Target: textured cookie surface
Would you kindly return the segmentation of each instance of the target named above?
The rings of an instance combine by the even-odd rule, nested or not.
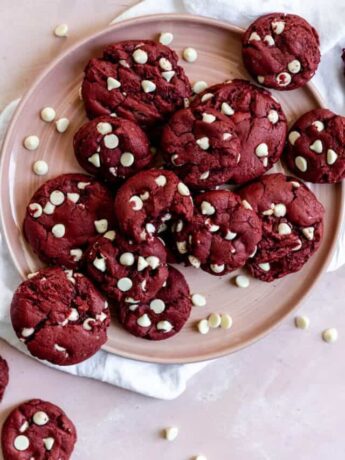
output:
[[[183,69],[177,64],[178,58],[175,52],[167,47],[149,40],[125,41],[106,47],[101,58],[91,59],[85,70],[85,75],[82,87],[82,95],[87,113],[90,118],[113,113],[120,117],[135,121],[144,128],[151,128],[162,123],[175,111],[184,106],[184,99],[191,95],[191,88]]]
[[[108,182],[116,184],[120,182],[144,168],[148,166],[152,159],[152,154],[149,148],[148,138],[141,128],[135,123],[125,119],[116,117],[104,116],[95,119],[84,124],[77,132],[74,137],[74,151],[77,159],[81,166],[88,172]]]
[[[229,117],[234,124],[241,143],[241,153],[239,162],[233,170],[230,182],[241,184],[260,176],[269,169],[279,160],[284,146],[287,130],[287,124],[285,116],[279,103],[271,97],[269,92],[253,85],[244,80],[233,80],[233,81],[212,86],[194,99],[193,106],[198,106],[206,111],[210,108],[214,108]]]
[[[118,224],[124,234],[137,241],[142,241],[147,239],[152,235],[165,230],[168,224],[178,218],[182,218],[188,221],[192,218],[193,212],[193,202],[188,188],[173,172],[159,169],[152,169],[150,170],[141,172],[130,178],[121,186],[116,194],[114,208]]]
[[[193,220],[186,224],[180,221],[174,226],[174,232],[178,252],[183,255],[187,263],[197,268],[201,267],[204,270],[214,275],[223,275],[243,266],[254,251],[261,238],[261,221],[254,211],[245,207],[242,203],[240,197],[234,193],[224,190],[206,192],[196,196],[194,200],[195,204],[195,214]]]
[[[14,295],[11,306],[11,318],[13,327],[18,337],[25,344],[32,355],[58,365],[70,365],[84,361],[98,351],[107,339],[107,329],[110,323],[110,317],[107,303],[104,298],[87,278],[81,274],[59,268],[47,268],[41,270],[25,281],[18,287]]]
[[[240,158],[240,143],[236,133],[234,124],[231,118],[212,108],[205,110],[201,107],[183,109],[175,113],[163,130],[161,144],[165,158],[174,171],[188,186],[202,189],[225,183],[232,176],[232,172]]]
[[[262,85],[279,90],[288,90],[298,88],[306,84],[314,75],[320,61],[319,38],[315,29],[304,19],[296,15],[280,13],[273,13],[261,17],[251,24],[243,36],[243,58],[245,66],[251,75]]]
[[[34,251],[44,262],[54,265],[60,265],[70,268],[76,268],[80,266],[84,250],[90,241],[95,237],[105,233],[113,227],[114,219],[112,205],[113,198],[108,190],[99,182],[90,176],[79,174],[64,174],[46,182],[35,192],[28,205],[24,222],[24,234]]]
[[[76,429],[73,423],[59,407],[49,402],[36,399],[22,404],[13,410],[8,416],[2,428],[2,448],[5,460],[26,460],[37,459],[66,460],[70,459],[77,437]]]
[[[290,170],[294,172],[297,176],[307,181],[317,183],[335,183],[341,181],[345,176],[345,118],[326,109],[316,109],[306,113],[298,119],[291,129],[288,138],[285,159]]]
[[[165,284],[149,302],[132,304],[124,303],[120,304],[119,313],[119,318],[126,330],[138,337],[153,340],[160,340],[169,338],[179,332],[189,317],[191,310],[191,302],[189,288],[184,276],[177,270],[169,266],[169,275]]]
[[[4,393],[9,381],[9,368],[7,363],[5,359],[3,359],[0,355],[0,403],[3,398]]]
[[[280,174],[263,175],[263,177],[239,191],[242,198],[261,216],[263,223],[263,234],[254,257],[247,262],[252,275],[264,281],[270,281],[300,270],[312,255],[319,248],[322,237],[324,209],[313,193],[302,183],[294,178]]]
[[[137,243],[127,240],[117,233],[112,241],[107,238],[101,237],[94,242],[86,253],[86,258],[87,270],[90,276],[104,293],[111,299],[118,301],[122,300],[128,303],[132,301],[146,301],[153,297],[162,286],[168,275],[168,268],[166,264],[166,252],[165,247],[161,241],[157,238],[153,237],[148,241]]]

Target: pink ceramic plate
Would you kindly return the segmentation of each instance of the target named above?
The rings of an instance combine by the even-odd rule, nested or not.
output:
[[[41,265],[23,239],[21,228],[26,205],[30,196],[42,182],[61,173],[81,171],[73,156],[72,143],[73,134],[86,119],[78,93],[83,74],[83,69],[89,58],[100,54],[102,47],[112,42],[128,39],[155,39],[161,31],[171,31],[174,35],[172,46],[180,56],[184,47],[191,46],[197,49],[199,57],[194,64],[182,63],[192,82],[201,79],[211,84],[236,77],[248,78],[241,61],[241,30],[228,24],[204,18],[178,15],[159,15],[139,18],[117,24],[81,42],[56,59],[36,81],[20,104],[11,125],[4,145],[0,183],[1,191],[2,221],[6,238],[14,262],[23,278],[29,272],[34,271]],[[254,341],[265,334],[294,309],[304,296],[310,291],[319,275],[324,271],[335,244],[342,215],[342,184],[336,185],[312,185],[313,190],[326,207],[325,229],[322,247],[301,272],[276,282],[268,284],[252,279],[249,289],[237,289],[231,281],[235,274],[218,278],[192,268],[179,267],[186,275],[192,291],[205,294],[207,298],[207,307],[194,308],[189,322],[178,335],[166,341],[152,342],[136,338],[125,331],[114,321],[109,331],[109,340],[104,348],[108,351],[120,355],[146,361],[169,363],[184,363],[214,358],[234,351]],[[290,122],[306,111],[321,105],[320,98],[311,84],[302,89],[273,94],[279,99]],[[229,330],[211,330],[208,335],[202,335],[195,331],[195,323],[211,312],[227,312],[233,317],[233,327]],[[53,124],[46,124],[39,119],[39,112],[43,106],[54,106],[58,117],[66,116],[72,121],[67,133],[58,135]],[[24,137],[30,134],[38,134],[41,142],[39,149],[34,152],[26,151],[22,145]],[[50,172],[44,177],[35,176],[30,169],[36,159],[47,160]]]

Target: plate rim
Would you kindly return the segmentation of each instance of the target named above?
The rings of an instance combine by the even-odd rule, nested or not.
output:
[[[186,14],[163,13],[147,15],[132,18],[114,23],[92,34],[77,41],[57,56],[37,75],[17,106],[7,129],[1,149],[0,180],[0,217],[4,238],[11,260],[22,279],[26,278],[20,267],[12,249],[9,244],[9,236],[6,228],[3,209],[5,205],[3,192],[4,188],[5,161],[11,159],[8,146],[19,115],[28,100],[35,91],[37,86],[56,65],[79,48],[114,30],[121,29],[139,22],[144,24],[153,21],[166,21],[188,22],[211,26],[239,34],[243,34],[244,29],[227,22],[202,16]],[[245,348],[261,339],[278,327],[287,316],[297,309],[300,304],[309,294],[326,270],[335,251],[344,212],[345,199],[344,194],[345,186],[344,181],[333,185],[340,188],[339,216],[331,245],[323,265],[311,282],[309,289],[298,298],[293,308],[281,315],[279,319],[255,336],[231,347],[225,347],[221,351],[201,354],[196,357],[184,358],[166,358],[143,356],[134,352],[121,351],[116,353],[105,343],[101,349],[112,354],[137,361],[164,364],[184,364],[201,362],[223,357]],[[327,107],[314,83],[310,82],[305,86],[313,95],[320,107]]]

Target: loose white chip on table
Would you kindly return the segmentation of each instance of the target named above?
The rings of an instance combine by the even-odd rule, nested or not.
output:
[[[33,164],[32,169],[35,174],[40,176],[45,175],[47,174],[49,167],[48,169],[48,165],[45,161],[41,160],[38,160]]]
[[[68,128],[70,123],[68,119],[69,118],[64,117],[59,119],[55,122],[56,126],[56,130],[60,133],[64,133]]]
[[[176,439],[178,435],[179,431],[178,427],[174,426],[170,427],[169,427],[164,430],[165,434],[165,438],[169,441],[172,441]]]
[[[309,318],[303,315],[301,316],[296,316],[295,319],[295,326],[300,329],[308,329],[310,324],[310,322]]]
[[[207,319],[203,319],[198,322],[197,326],[199,333],[203,334],[207,334],[209,331],[209,326],[208,321]]]
[[[28,150],[36,150],[39,146],[40,140],[39,142],[39,137],[36,135],[28,135],[24,140],[24,147]]]
[[[197,51],[193,48],[192,47],[188,47],[183,50],[183,56],[184,60],[190,63],[195,62],[197,59],[198,55]]]
[[[56,115],[56,114],[55,110],[51,107],[46,107],[41,110],[40,115],[41,119],[46,122],[51,122],[55,119]]]
[[[241,288],[247,288],[249,286],[250,282],[249,278],[247,276],[243,275],[238,275],[237,277],[236,275],[235,281],[236,285]]]
[[[328,328],[322,332],[322,337],[325,342],[330,343],[334,343],[338,338],[338,332],[336,328]]]
[[[59,38],[63,37],[67,37],[68,35],[68,25],[63,23],[64,24],[60,24],[55,27],[54,32],[55,36],[59,37]]]

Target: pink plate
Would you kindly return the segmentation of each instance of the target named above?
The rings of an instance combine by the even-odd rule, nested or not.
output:
[[[90,57],[99,55],[104,45],[126,39],[155,39],[161,31],[171,31],[174,35],[173,47],[179,55],[185,46],[196,47],[199,56],[195,64],[182,63],[192,82],[201,79],[211,84],[236,77],[248,78],[241,59],[241,30],[228,24],[206,18],[178,15],[158,15],[144,17],[119,23],[79,43],[57,58],[40,76],[25,96],[16,112],[4,143],[0,183],[1,191],[1,214],[5,236],[14,262],[23,278],[29,272],[34,271],[41,265],[23,239],[21,228],[27,202],[38,186],[48,179],[62,173],[81,171],[73,156],[72,141],[73,134],[86,119],[78,93],[85,65]],[[313,185],[312,189],[326,207],[325,230],[322,246],[301,272],[269,284],[252,279],[248,289],[237,289],[232,282],[235,274],[218,278],[192,268],[179,267],[187,277],[192,293],[200,292],[207,296],[207,307],[194,307],[189,322],[178,335],[166,341],[152,342],[137,338],[124,331],[114,320],[109,331],[109,338],[104,348],[108,351],[123,356],[146,361],[168,363],[183,363],[204,360],[221,356],[239,349],[263,336],[289,314],[312,288],[320,275],[325,269],[334,248],[342,216],[343,206],[342,196],[343,184],[333,185]],[[274,92],[275,96],[279,99],[290,122],[306,111],[321,105],[320,98],[311,84],[304,88],[288,92]],[[233,317],[233,327],[229,330],[211,330],[207,336],[196,332],[195,323],[212,312],[227,312]],[[71,121],[68,131],[59,135],[53,125],[40,121],[39,112],[45,106],[54,106],[58,117],[67,116]],[[32,174],[32,163],[38,159],[43,159],[49,163],[49,174],[43,178]],[[33,152],[24,149],[22,144],[24,137],[30,134],[37,134],[41,141],[39,149]],[[283,170],[280,164],[274,170]]]

